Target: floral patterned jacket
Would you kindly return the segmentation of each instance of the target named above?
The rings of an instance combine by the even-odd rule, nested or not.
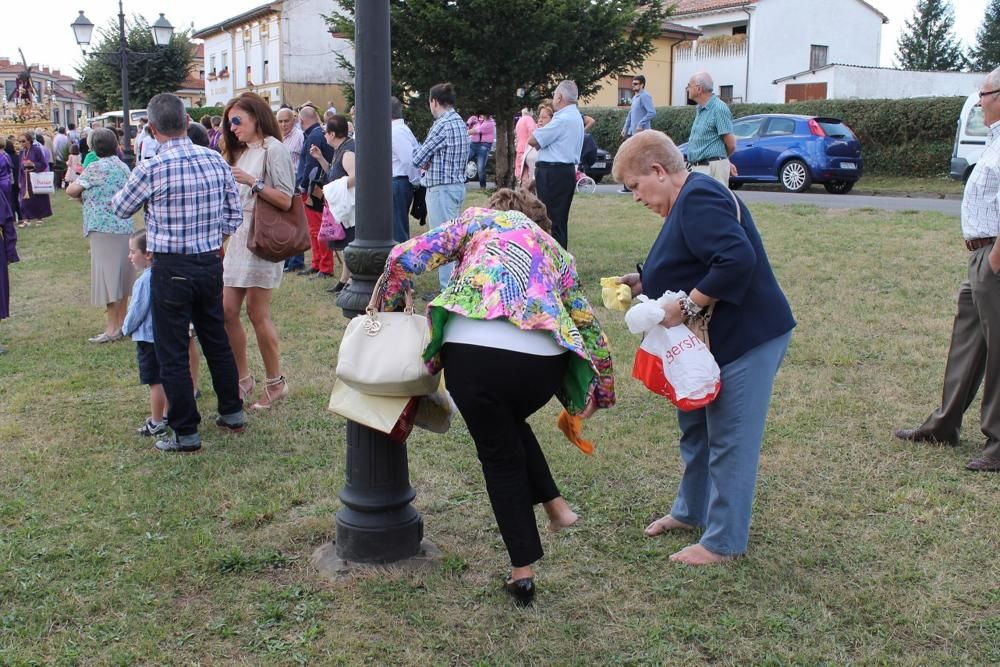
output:
[[[615,402],[613,369],[608,341],[580,286],[573,257],[525,215],[517,211],[499,211],[482,208],[469,208],[459,217],[395,247],[387,259],[383,298],[386,311],[403,307],[406,291],[413,288],[410,276],[429,271],[453,261],[457,262],[451,282],[429,305],[427,314],[431,338],[423,357],[432,372],[439,370],[445,324],[452,313],[473,319],[505,319],[522,329],[548,331],[559,345],[574,353],[557,398],[573,414],[581,412],[592,395],[598,408],[611,407]]]

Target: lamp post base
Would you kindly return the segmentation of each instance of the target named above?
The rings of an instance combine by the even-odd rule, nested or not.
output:
[[[441,553],[435,545],[425,538],[420,543],[418,553],[411,557],[385,564],[359,562],[347,560],[338,556],[336,542],[329,542],[322,545],[313,553],[311,561],[314,568],[322,575],[331,579],[341,578],[354,572],[378,570],[395,571],[426,571],[437,567],[442,558]]]

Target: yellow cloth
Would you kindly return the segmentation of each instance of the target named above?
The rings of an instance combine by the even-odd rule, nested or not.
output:
[[[587,455],[593,455],[595,448],[594,444],[590,441],[582,438],[582,425],[583,419],[578,416],[572,416],[564,408],[561,412],[557,420],[557,426],[563,432],[567,439],[581,450],[581,452]]]
[[[605,307],[609,309],[624,312],[630,307],[632,300],[631,287],[620,283],[620,277],[604,277],[599,280],[602,288],[602,299]]]

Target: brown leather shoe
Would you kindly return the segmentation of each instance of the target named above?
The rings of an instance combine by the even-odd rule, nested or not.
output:
[[[978,457],[973,459],[966,465],[966,469],[973,471],[985,471],[1000,472],[1000,459],[983,457]]]
[[[926,442],[934,444],[945,444],[956,447],[959,443],[958,438],[941,439],[918,428],[913,429],[899,429],[894,432],[895,437],[904,440],[914,442]]]

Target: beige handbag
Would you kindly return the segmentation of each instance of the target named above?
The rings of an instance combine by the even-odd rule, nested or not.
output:
[[[336,371],[337,377],[353,389],[374,396],[402,397],[425,396],[436,391],[440,383],[439,373],[431,375],[422,358],[423,352],[429,342],[429,329],[425,318],[412,312],[412,294],[407,293],[405,310],[401,312],[379,312],[382,306],[382,288],[387,275],[383,274],[377,281],[365,315],[353,318],[347,326],[340,346]]]

